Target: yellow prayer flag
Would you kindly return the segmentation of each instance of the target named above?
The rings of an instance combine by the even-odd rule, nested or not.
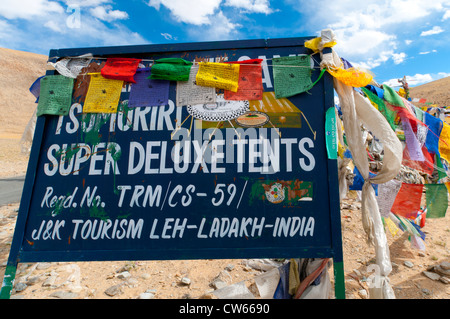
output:
[[[338,154],[341,159],[345,158],[344,157],[344,154],[346,150],[344,146],[338,141]]]
[[[119,80],[107,79],[102,76],[101,73],[90,73],[91,78],[88,90],[83,108],[83,113],[116,113],[123,85],[123,81]]]
[[[443,124],[442,130],[440,135],[439,144],[439,149],[440,157],[444,159],[448,162],[450,162],[450,125],[444,121]]]
[[[320,50],[319,46],[322,41],[322,37],[318,37],[304,42],[305,47],[310,49],[314,51],[314,53],[320,52]],[[335,41],[329,41],[331,42],[324,43],[323,45],[324,49],[326,47],[332,47],[337,44]]]
[[[396,235],[399,230],[399,229],[395,223],[389,218],[385,218],[385,222],[388,228],[388,229],[393,237]]]
[[[196,76],[196,84],[200,86],[213,87],[230,91],[237,92],[238,88],[239,75],[240,65],[238,64],[217,63],[211,62],[200,62],[198,72]]]
[[[335,69],[328,68],[327,71],[334,77],[345,84],[354,87],[364,87],[371,83],[373,77],[370,73],[354,68],[345,69],[341,68]]]
[[[445,182],[445,186],[446,186],[449,193],[450,193],[450,182]]]

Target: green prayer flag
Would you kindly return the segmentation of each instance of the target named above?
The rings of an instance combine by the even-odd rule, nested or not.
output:
[[[296,95],[307,91],[313,87],[313,84],[311,80],[311,59],[309,55],[302,55],[300,56],[295,56],[275,58],[272,59],[273,65],[274,89],[276,98],[288,97]]]
[[[366,88],[360,88],[369,99],[370,100],[377,105],[378,109],[380,112],[386,119],[393,130],[395,131],[397,126],[395,125],[396,112],[388,108],[382,99],[372,92]]]
[[[441,158],[439,154],[437,152],[435,155],[435,162],[437,167],[438,175],[438,180],[440,180],[447,177],[447,174],[445,173],[445,169],[441,161]]]
[[[446,211],[448,207],[448,190],[445,184],[425,184],[426,195],[426,203],[427,209],[426,218],[440,218],[445,217]]]
[[[189,79],[190,70],[193,63],[180,58],[163,58],[155,61],[151,68],[151,75],[148,79],[158,80],[181,81],[188,81]]]
[[[68,115],[72,99],[72,95],[74,84],[74,79],[60,75],[49,75],[42,78],[40,82],[40,93],[37,111],[37,116],[40,116],[44,114],[55,115]]]
[[[392,88],[384,84],[383,85],[384,95],[384,99],[389,103],[394,106],[403,107],[405,107],[402,98]]]
[[[423,111],[419,108],[414,106],[414,110],[418,120],[422,122],[424,122],[424,116]]]

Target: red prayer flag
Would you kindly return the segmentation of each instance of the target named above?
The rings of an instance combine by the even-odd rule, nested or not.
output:
[[[262,80],[262,72],[261,65],[262,59],[251,59],[249,60],[240,61],[232,62],[225,62],[231,64],[240,64],[239,79],[238,84],[238,88],[237,92],[234,92],[226,90],[224,92],[224,100],[262,100],[263,89]]]
[[[392,206],[391,211],[395,214],[399,215],[408,219],[413,220],[416,218],[419,211],[422,197],[422,193],[424,185],[422,184],[411,184],[403,183],[398,193]]]
[[[422,147],[422,152],[424,156],[425,160],[426,161],[420,162],[422,161],[415,161],[411,159],[408,148],[406,147],[404,148],[403,153],[402,165],[418,170],[423,173],[431,175],[433,173],[434,169],[434,158],[435,157],[430,154],[425,146]]]
[[[127,82],[135,83],[134,76],[139,65],[142,60],[141,59],[125,58],[108,58],[105,65],[101,70],[101,74],[104,78],[117,80],[121,80]]]

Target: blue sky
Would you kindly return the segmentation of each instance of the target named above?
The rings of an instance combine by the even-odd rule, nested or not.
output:
[[[406,76],[411,87],[450,76],[450,0],[367,0],[363,1],[345,0],[194,0],[63,0],[0,0],[0,47],[48,55],[50,49],[138,44],[151,44],[250,39],[318,36],[323,28],[331,28],[337,36],[336,52],[355,65],[369,69],[375,76],[376,82],[398,85],[397,79]]]

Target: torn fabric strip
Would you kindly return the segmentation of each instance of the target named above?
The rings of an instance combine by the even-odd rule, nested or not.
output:
[[[48,63],[51,65],[62,75],[68,77],[75,79],[79,75],[83,68],[88,66],[92,60],[92,54],[87,54],[77,57],[70,57],[64,58],[54,63],[50,62]]]

